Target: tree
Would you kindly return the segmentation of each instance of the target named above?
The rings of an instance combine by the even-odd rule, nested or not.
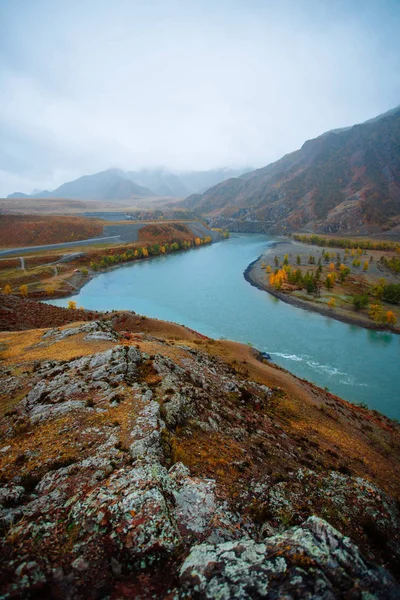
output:
[[[330,310],[332,310],[334,309],[336,305],[336,301],[334,297],[333,299],[332,296],[328,301],[328,306]]]
[[[321,297],[321,282],[318,277],[315,277],[314,284],[314,290],[313,294],[315,298],[317,298]]]
[[[6,295],[10,295],[12,292],[11,286],[8,284],[7,284],[4,289],[3,293]]]
[[[75,310],[76,310],[77,306],[75,301],[69,300],[68,303],[68,309]]]
[[[365,261],[363,265],[363,268],[364,272],[368,271],[369,267],[369,262],[367,261]]]
[[[20,295],[24,297],[27,297],[28,295],[28,286],[25,284],[24,284],[20,286]]]
[[[369,299],[367,294],[357,294],[352,297],[353,306],[356,311],[360,310],[368,305]]]
[[[393,311],[389,310],[386,313],[385,317],[387,325],[395,325],[397,322],[397,318]]]
[[[371,304],[370,307],[369,314],[370,318],[377,322],[385,320],[385,316],[383,312],[382,306],[379,304]]]
[[[289,264],[289,257],[287,253],[286,255],[285,253],[284,258],[283,264],[286,266]]]
[[[272,266],[268,265],[267,264],[266,271],[268,274],[271,273],[271,267]]]
[[[201,239],[198,237],[196,237],[194,241],[196,246],[200,246],[201,244]]]
[[[277,271],[277,273],[271,273],[269,277],[269,284],[277,290],[281,290],[282,288],[283,283],[287,281],[287,272],[282,269]]]
[[[339,277],[341,282],[344,283],[344,282],[349,274],[350,274],[350,270],[346,265],[342,263],[339,268],[340,274],[339,272]]]
[[[334,285],[334,282],[332,276],[331,278],[331,274],[328,274],[325,281],[325,285],[327,289],[332,289]]]
[[[296,261],[297,265],[301,265],[301,259],[300,255],[297,255]]]
[[[373,294],[380,300],[384,297],[383,296],[385,290],[386,282],[385,278],[380,278],[379,280],[378,278],[378,283],[374,286],[373,290]]]

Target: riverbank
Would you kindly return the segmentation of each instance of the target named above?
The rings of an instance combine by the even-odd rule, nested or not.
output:
[[[276,364],[349,400],[363,402],[396,418],[400,418],[400,409],[395,400],[400,381],[397,368],[398,351],[397,338],[389,333],[372,332],[360,327],[351,327],[337,321],[297,310],[265,293],[261,293],[243,279],[243,271],[274,239],[263,236],[234,236],[224,244],[211,244],[197,252],[181,252],[170,255],[168,259],[148,261],[140,264],[127,264],[125,268],[99,273],[73,298],[78,306],[90,310],[108,311],[115,310],[132,310],[143,315],[186,325],[214,339],[231,339],[248,344],[270,354]],[[69,298],[49,301],[58,306],[67,306]]]
[[[288,286],[279,291],[269,283],[269,274],[265,271],[269,264],[272,272],[284,263],[285,255],[292,268],[300,268],[304,271],[316,271],[316,266],[322,255],[323,249],[291,240],[274,242],[265,252],[248,266],[243,274],[245,279],[252,285],[286,303],[348,324],[355,325],[372,330],[400,333],[400,328],[398,324],[390,326],[377,323],[371,319],[366,309],[355,311],[351,300],[353,294],[365,290],[367,283],[363,281],[360,273],[352,273],[344,285],[335,284],[332,290],[321,289],[321,297],[316,298],[311,295],[307,296],[305,290],[297,289],[293,286]],[[376,268],[374,273],[368,273],[368,286],[372,286],[382,274]],[[369,252],[370,261],[377,263],[382,252]],[[400,312],[397,306],[385,304],[385,310],[392,310],[395,314]],[[335,306],[331,309],[328,304],[330,298],[334,298]],[[324,268],[328,272],[329,266],[324,264]],[[330,251],[339,252],[339,249],[329,249]],[[314,264],[308,264],[311,259]]]
[[[222,234],[208,229],[201,223],[186,223],[176,222],[140,224],[140,230],[137,234],[138,240],[118,244],[94,243],[85,247],[85,241],[79,242],[73,253],[63,254],[61,249],[52,247],[24,248],[20,250],[29,250],[29,255],[23,258],[17,256],[0,258],[0,288],[7,293],[20,295],[39,300],[64,298],[78,293],[97,273],[104,272],[126,264],[203,246],[222,239]],[[125,230],[131,226],[124,225]]]

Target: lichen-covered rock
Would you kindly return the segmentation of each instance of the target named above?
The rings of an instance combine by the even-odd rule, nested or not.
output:
[[[215,481],[211,480],[209,481],[187,478],[182,483],[179,490],[174,494],[176,506],[175,510],[176,518],[178,522],[179,528],[182,533],[192,533],[196,535],[203,534],[210,528],[211,521],[216,512]]]
[[[148,462],[157,461],[163,459],[163,450],[161,438],[161,431],[165,425],[160,415],[160,404],[152,399],[153,395],[149,388],[138,400],[143,406],[136,417],[135,424],[129,436],[135,439],[129,449],[131,455],[133,459],[141,459]]]
[[[173,519],[172,488],[167,472],[163,467],[154,465],[152,467],[145,465],[132,468],[124,468],[111,475],[107,481],[97,485],[88,496],[76,501],[71,508],[70,518],[78,525],[85,543],[85,547],[89,548],[94,544],[99,545],[108,540],[120,555],[125,553],[132,559],[136,559],[143,568],[166,554],[172,553],[181,543],[181,537]]]
[[[115,395],[115,388],[123,383],[131,384],[137,370],[137,365],[142,359],[141,353],[135,348],[126,348],[118,345],[108,350],[63,363],[54,361],[41,366],[37,373],[40,378],[26,396],[17,407],[18,411],[25,413],[32,423],[36,423],[55,418],[78,409],[85,409],[88,400],[95,394],[98,403],[104,400],[111,400]],[[79,332],[89,330],[90,323],[79,328]]]
[[[253,540],[243,540],[215,545],[205,544],[194,546],[180,569],[180,582],[183,588],[182,597],[202,598],[228,600],[232,598],[248,599],[257,598],[296,600],[316,599],[333,600],[337,598],[370,598],[386,600],[394,600],[400,597],[400,587],[387,571],[370,563],[364,559],[355,545],[326,522],[316,517],[310,517],[302,526],[290,529],[283,534],[270,537],[259,543]]]
[[[288,519],[302,521],[312,513],[333,521],[340,530],[350,532],[357,543],[366,548],[370,540],[378,540],[379,553],[369,553],[369,557],[376,561],[380,553],[387,560],[393,562],[400,557],[400,513],[395,501],[373,484],[359,477],[353,477],[333,471],[319,474],[309,469],[300,469],[287,480],[271,487],[266,493],[264,497],[268,506],[268,513],[271,520],[284,527]]]
[[[388,573],[372,563],[384,565],[394,573],[399,531],[398,508],[394,500],[366,480],[332,471],[333,453],[326,457],[321,446],[291,424],[293,407],[291,399],[243,376],[241,363],[229,364],[195,347],[164,340],[143,333],[125,336],[125,345],[120,345],[109,324],[100,322],[48,332],[39,343],[41,355],[49,347],[46,360],[0,368],[7,410],[0,422],[0,527],[0,593],[1,597],[80,598],[229,598],[264,597],[276,599],[331,598],[395,598],[398,590]],[[71,360],[55,360],[76,348],[73,336],[82,341],[86,351]],[[108,348],[87,356],[87,347]],[[320,518],[305,519],[312,515],[325,518],[337,531]]]
[[[48,342],[53,343],[59,342],[71,336],[86,333],[85,340],[98,340],[117,341],[117,336],[116,334],[107,323],[98,321],[93,321],[84,324],[78,327],[67,327],[63,329],[50,329],[41,337]]]

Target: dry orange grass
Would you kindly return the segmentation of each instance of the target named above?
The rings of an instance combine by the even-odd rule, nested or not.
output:
[[[78,357],[104,351],[114,346],[113,342],[102,340],[84,340],[85,334],[84,333],[68,337],[66,339],[53,343],[51,338],[43,339],[43,335],[48,329],[35,329],[18,332],[0,332],[0,359],[6,364],[12,364],[16,362],[23,364],[30,363],[36,360],[71,360]],[[83,323],[73,323],[59,328],[65,329],[79,325]]]

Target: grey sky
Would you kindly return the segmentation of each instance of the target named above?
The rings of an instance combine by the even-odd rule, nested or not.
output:
[[[55,188],[66,180],[111,167],[131,169],[163,165],[178,170],[248,165],[262,166],[301,146],[304,141],[330,129],[360,122],[400,104],[400,0],[197,0],[0,0],[0,197],[16,190],[30,193],[33,188]]]

